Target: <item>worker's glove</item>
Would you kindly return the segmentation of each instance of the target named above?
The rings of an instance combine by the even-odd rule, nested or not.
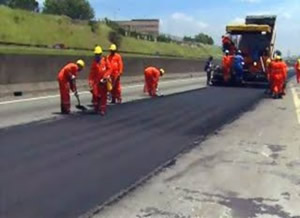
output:
[[[107,79],[104,79],[104,78],[100,80],[100,84],[104,84],[107,83]]]

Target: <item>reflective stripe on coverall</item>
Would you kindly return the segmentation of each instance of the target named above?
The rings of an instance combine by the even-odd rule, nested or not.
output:
[[[108,60],[110,64],[112,71],[111,76],[113,87],[112,92],[111,90],[112,98],[112,99],[121,102],[122,100],[121,94],[122,90],[120,78],[123,73],[123,61],[121,55],[117,53],[113,54],[111,54],[108,56]]]
[[[92,102],[94,106],[97,102],[97,99],[95,98],[97,98],[95,94],[96,93],[98,84],[97,83],[97,75],[100,63],[95,60],[94,60],[91,66],[90,72],[88,80],[90,89],[92,94]]]
[[[96,76],[96,90],[95,88],[96,103],[94,106],[95,112],[105,113],[107,108],[107,91],[108,93],[107,87],[107,83],[102,83],[101,80],[107,80],[110,78],[111,74],[111,68],[110,64],[107,59],[108,58],[102,58],[99,65],[98,63],[98,66]]]

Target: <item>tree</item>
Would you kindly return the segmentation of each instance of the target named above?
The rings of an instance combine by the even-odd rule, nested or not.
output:
[[[39,11],[39,3],[35,0],[0,0],[0,4],[3,4],[8,6],[12,8],[18,8],[33,11]]]
[[[7,5],[8,0],[0,0],[0,5]]]
[[[214,43],[214,39],[213,41],[212,37],[208,36],[209,35],[202,33],[200,33],[194,37],[196,42],[199,42],[200,43],[213,45]]]
[[[46,0],[44,4],[44,8],[43,12],[49,14],[65,15],[68,16],[73,19],[90,20],[94,18],[94,11],[90,4],[87,0]]]

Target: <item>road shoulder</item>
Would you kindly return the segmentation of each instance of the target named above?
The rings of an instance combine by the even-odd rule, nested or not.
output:
[[[106,208],[93,218],[119,218],[150,217],[154,218],[185,217],[203,217],[207,218],[230,217],[300,217],[300,211],[299,205],[300,199],[300,174],[298,169],[300,165],[300,124],[297,118],[298,108],[296,108],[300,95],[300,88],[297,88],[295,83],[291,81],[286,98],[282,100],[265,99],[255,109],[245,114],[238,120],[225,126],[219,131],[190,152],[178,159],[175,166],[166,170],[150,180],[145,184],[115,204]]]

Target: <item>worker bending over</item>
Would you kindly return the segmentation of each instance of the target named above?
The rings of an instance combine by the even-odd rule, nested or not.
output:
[[[154,67],[151,66],[151,67],[146,68],[144,72],[145,80],[145,85],[147,92],[148,90],[149,96],[154,97],[158,96],[157,93],[158,88],[158,84],[160,77],[164,75],[165,73],[164,69],[161,68],[161,69]]]
[[[70,98],[70,89],[77,97],[78,95],[76,84],[76,80],[78,72],[79,72],[84,68],[85,64],[83,60],[79,60],[75,63],[70,63],[63,67],[60,71],[57,78],[59,85],[61,101],[61,113],[65,114],[69,114],[71,105]]]
[[[214,65],[213,62],[213,58],[214,57],[210,56],[207,61],[204,67],[204,71],[206,72],[207,78],[207,86],[211,85],[212,74]]]
[[[298,59],[295,65],[295,67],[297,82],[299,85],[300,81],[300,59]]]
[[[233,56],[230,55],[229,52],[230,54],[229,50],[226,50],[225,52],[225,56],[223,56],[222,62],[223,70],[223,74],[224,82],[227,83],[230,79],[231,75],[231,71],[233,59]]]
[[[108,56],[108,60],[111,66],[112,70],[111,78],[112,80],[113,88],[111,92],[112,98],[112,102],[110,103],[121,103],[122,101],[122,93],[121,80],[120,80],[123,73],[123,61],[121,55],[117,53],[117,46],[114,44],[112,44],[109,49],[110,51],[110,55]]]
[[[287,75],[287,65],[282,61],[281,56],[277,55],[275,56],[275,60],[272,61],[270,65],[270,75],[271,79],[272,89],[273,98],[282,98],[282,96],[284,92],[284,86]]]
[[[103,116],[105,115],[107,108],[107,93],[112,90],[111,89],[111,82],[110,78],[112,71],[110,63],[106,57],[102,57],[102,48],[99,46],[97,46],[94,51],[95,57],[91,69],[91,73],[94,75],[93,80],[93,96],[95,96],[95,100],[94,107],[95,112],[100,114]]]

